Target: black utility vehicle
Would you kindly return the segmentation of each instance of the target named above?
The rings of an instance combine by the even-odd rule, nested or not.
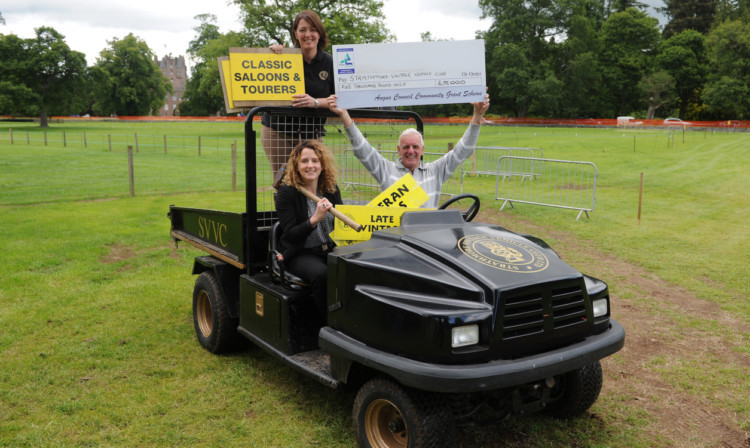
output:
[[[495,417],[540,411],[567,418],[583,413],[596,401],[602,387],[601,359],[618,351],[624,344],[625,331],[610,315],[608,285],[573,269],[539,238],[512,232],[493,224],[470,222],[480,207],[478,197],[467,194],[452,198],[472,203],[468,210],[441,210],[405,213],[400,227],[376,231],[369,241],[337,248],[328,258],[328,313],[326,326],[315,320],[316,311],[303,283],[273,260],[276,232],[270,173],[264,153],[256,148],[256,116],[262,113],[290,116],[313,113],[327,119],[325,141],[341,166],[340,182],[346,203],[364,203],[378,192],[371,178],[353,178],[351,173],[359,168],[339,131],[340,125],[327,112],[291,110],[287,108],[255,108],[245,122],[246,212],[238,213],[170,206],[171,237],[187,242],[210,254],[196,257],[192,273],[198,274],[193,295],[193,314],[198,341],[214,354],[230,349],[240,335],[290,365],[332,388],[345,386],[359,388],[352,410],[357,441],[361,447],[417,447],[452,446],[455,424],[471,424],[487,407]],[[371,141],[382,135],[389,149],[395,147],[401,127],[413,126],[422,131],[422,120],[414,113],[353,110],[352,115]]]

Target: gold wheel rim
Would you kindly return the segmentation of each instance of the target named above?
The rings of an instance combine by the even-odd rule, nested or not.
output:
[[[374,448],[387,448],[408,447],[408,431],[400,411],[392,402],[384,399],[377,399],[370,404],[366,411],[364,423],[364,430],[370,445]]]
[[[204,337],[208,337],[211,335],[213,327],[213,319],[212,312],[208,295],[206,291],[202,290],[199,294],[196,306],[196,315],[198,326]]]

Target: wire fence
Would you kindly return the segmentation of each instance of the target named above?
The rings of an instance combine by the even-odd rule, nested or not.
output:
[[[159,194],[193,192],[244,190],[244,176],[236,176],[237,172],[244,173],[244,158],[237,158],[232,148],[243,148],[244,139],[125,133],[99,133],[35,130],[11,131],[7,140],[11,147],[5,146],[0,174],[0,204],[6,205],[109,198],[143,194]],[[128,148],[132,151],[129,157]]]
[[[0,205],[14,205],[79,200],[91,200],[142,195],[245,190],[245,139],[210,136],[171,135],[142,132],[108,133],[85,131],[31,129],[10,129],[0,143],[4,146],[0,174]],[[351,154],[351,147],[338,117],[327,117],[321,139],[333,153],[336,161],[342,190],[348,203],[367,203],[381,191],[371,174]],[[415,127],[414,120],[356,117],[357,125],[371,144],[390,160],[397,160],[395,149],[401,132],[408,127]],[[253,119],[251,128],[255,131],[256,171],[258,195],[264,202],[260,207],[270,210],[275,208],[272,193],[275,174],[269,157],[264,151],[261,122]],[[461,173],[459,169],[443,187],[444,198],[461,192]],[[426,163],[440,157],[450,148],[429,148],[425,155]],[[457,138],[464,130],[457,126]],[[234,134],[241,129],[238,122]],[[286,162],[286,154],[278,160]],[[357,185],[357,189],[346,186]]]

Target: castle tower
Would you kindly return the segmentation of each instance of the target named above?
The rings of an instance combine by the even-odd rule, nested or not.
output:
[[[169,56],[165,56],[159,61],[155,55],[154,60],[159,66],[165,76],[171,80],[173,92],[172,94],[167,93],[165,100],[165,105],[159,109],[158,116],[174,116],[177,105],[182,101],[182,97],[185,91],[187,78],[187,71],[184,56],[174,57]]]

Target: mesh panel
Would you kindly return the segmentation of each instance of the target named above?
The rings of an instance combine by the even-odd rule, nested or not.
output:
[[[285,164],[294,145],[308,137],[313,136],[320,139],[331,150],[336,163],[338,184],[342,192],[342,197],[345,204],[366,204],[381,192],[379,186],[373,177],[354,156],[349,142],[343,130],[343,125],[338,117],[327,111],[310,110],[307,117],[304,110],[288,108],[258,108],[251,113],[256,116],[266,112],[273,117],[274,122],[286,123],[285,120],[292,123],[295,134],[282,133],[263,126],[259,120],[252,121],[252,129],[255,133],[255,177],[257,189],[257,212],[275,211],[273,184],[280,167]],[[411,127],[422,131],[421,119],[415,114],[406,112],[351,110],[350,114],[363,134],[372,146],[380,150],[387,159],[397,160],[396,148],[401,131]],[[433,155],[425,154],[425,162],[436,159]],[[265,223],[258,222],[258,227],[270,226],[273,222]],[[321,115],[325,117],[325,123],[320,125]],[[259,213],[259,219],[263,219],[264,213]],[[273,215],[268,214],[268,219],[274,220]]]

